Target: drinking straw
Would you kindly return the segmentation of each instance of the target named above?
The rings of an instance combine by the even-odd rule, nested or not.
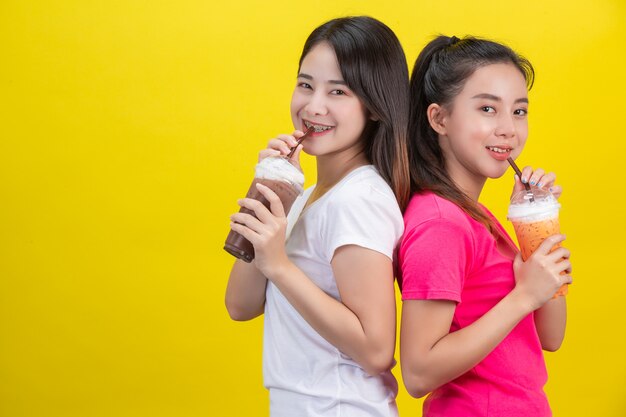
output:
[[[308,129],[304,134],[304,135],[299,138],[296,144],[291,150],[287,156],[287,159],[291,159],[292,156],[297,148],[305,138],[315,130],[313,126],[312,126],[308,128]]]
[[[507,160],[517,175],[524,186],[528,195],[530,196],[530,202],[534,202],[534,196],[531,189],[530,185],[527,183],[522,182],[522,174],[520,170],[511,157],[508,157]]]

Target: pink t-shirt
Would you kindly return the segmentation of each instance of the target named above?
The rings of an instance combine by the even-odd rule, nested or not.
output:
[[[405,232],[399,250],[400,282],[403,300],[451,300],[457,303],[450,330],[450,333],[470,325],[488,311],[514,288],[513,259],[517,249],[506,232],[491,213],[484,209],[497,228],[498,240],[483,225],[472,218],[453,203],[429,192],[413,196],[404,216]],[[424,403],[424,417],[442,416],[537,417],[552,416],[543,387],[548,379],[541,347],[532,314],[523,319],[488,356],[468,372],[438,388],[428,396]]]

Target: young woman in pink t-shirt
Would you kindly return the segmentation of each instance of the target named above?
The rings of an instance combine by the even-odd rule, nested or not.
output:
[[[409,149],[413,196],[405,213],[405,233],[398,253],[403,302],[402,321],[400,338],[402,374],[407,391],[416,398],[431,393],[424,403],[424,416],[507,416],[548,416],[552,414],[543,390],[547,377],[542,350],[557,351],[564,337],[566,317],[565,297],[551,298],[561,285],[571,283],[570,251],[563,247],[549,253],[553,245],[563,242],[564,235],[552,235],[524,263],[513,242],[497,220],[478,200],[487,178],[500,178],[508,169],[507,157],[518,158],[528,135],[528,89],[533,85],[534,73],[531,64],[508,47],[488,40],[439,36],[428,44],[417,58],[411,80],[411,112]],[[522,182],[551,189],[558,196],[562,190],[554,184],[555,174],[525,167],[520,178],[515,177],[514,191],[523,189]]]

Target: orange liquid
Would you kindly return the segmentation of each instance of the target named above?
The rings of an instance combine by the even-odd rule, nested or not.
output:
[[[558,217],[548,219],[534,222],[512,222],[520,247],[522,258],[525,262],[531,255],[546,238],[552,235],[560,233],[560,227]],[[555,297],[568,294],[568,286],[565,284],[556,292]],[[553,251],[561,245],[557,244],[550,250]]]

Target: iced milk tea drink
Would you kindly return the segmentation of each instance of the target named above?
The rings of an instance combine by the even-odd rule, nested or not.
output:
[[[269,188],[277,194],[283,205],[286,214],[288,213],[294,201],[303,192],[304,176],[302,172],[290,163],[288,158],[281,156],[268,157],[260,161],[255,168],[255,177],[247,193],[246,197],[261,201],[269,210],[269,201],[256,189],[256,183],[261,183]],[[224,249],[232,255],[249,263],[254,259],[254,248],[252,244],[240,234],[231,230],[228,235],[225,244]],[[239,212],[251,214],[256,217],[253,211],[242,207]]]
[[[545,239],[552,235],[560,233],[559,217],[558,219],[560,205],[555,198],[549,191],[537,188],[533,190],[531,194],[525,190],[520,191],[513,196],[510,204],[507,218],[512,222],[518,242],[523,260],[527,260],[530,256]],[[568,289],[568,285],[564,285],[556,292],[555,297],[567,294]],[[561,245],[556,245],[551,249],[554,250]]]

